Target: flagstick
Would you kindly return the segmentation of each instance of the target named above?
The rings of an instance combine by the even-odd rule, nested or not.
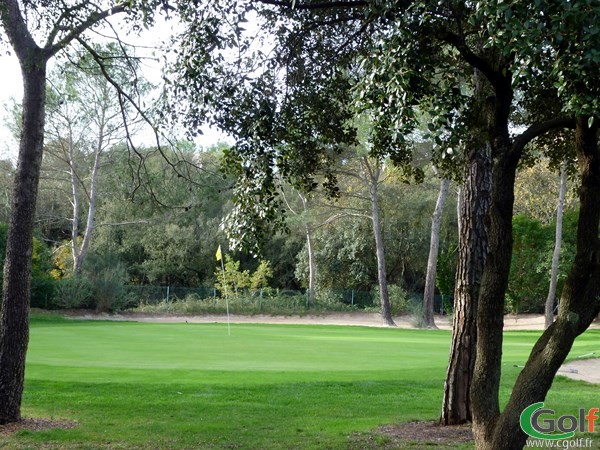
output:
[[[223,278],[224,281],[223,285],[226,301],[227,320],[228,328],[228,336],[230,336],[230,320],[228,304],[228,298],[225,273],[223,260],[222,256],[220,259],[222,268]]]

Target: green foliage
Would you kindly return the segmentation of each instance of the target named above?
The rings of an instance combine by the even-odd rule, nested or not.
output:
[[[521,215],[514,218],[513,223],[513,252],[507,297],[507,310],[513,313],[542,313],[548,292],[552,257],[555,241],[555,224],[543,225],[538,221]],[[574,257],[575,251],[575,241],[577,222],[577,211],[571,210],[565,212],[563,219],[563,233],[557,290],[559,296]]]
[[[489,46],[494,45],[507,55],[513,53],[523,56],[515,59],[520,62],[520,66],[515,72],[515,80],[528,87],[544,74],[554,90],[553,95],[560,99],[562,110],[567,113],[592,117],[598,117],[600,110],[600,85],[597,80],[597,74],[600,69],[600,30],[597,19],[600,14],[600,6],[597,1],[591,0],[547,2],[533,2],[523,0],[499,4],[488,2],[478,2],[478,20],[486,20],[489,32]]]
[[[451,246],[446,246],[440,250],[436,273],[436,285],[440,293],[440,295],[445,296],[453,295],[454,291],[457,254],[457,248],[454,242],[450,241]]]
[[[388,284],[388,291],[390,303],[390,307],[392,316],[398,316],[403,315],[411,311],[410,304],[407,293],[402,287],[395,284]],[[378,302],[380,298],[380,291],[379,286],[376,286],[373,291],[373,295],[374,299]]]
[[[327,307],[323,306],[317,309],[308,310],[306,295],[299,293],[292,295],[282,295],[276,290],[267,289],[256,295],[240,294],[227,297],[227,304],[224,296],[218,297],[201,298],[195,295],[189,295],[182,299],[175,298],[168,302],[164,301],[156,304],[142,303],[132,310],[147,313],[207,314],[225,314],[228,309],[231,314],[248,315],[262,314],[283,315],[300,315],[317,311],[329,311]]]
[[[131,297],[126,290],[128,279],[126,267],[115,254],[104,254],[90,253],[87,258],[81,273],[67,275],[59,280],[57,294],[53,301],[53,305],[59,308],[79,308],[94,309],[100,312],[118,311],[124,309],[129,305]]]
[[[535,269],[539,264],[540,260],[546,258],[544,253],[547,249],[547,244],[552,238],[552,234],[537,221],[518,215],[513,221],[513,255],[511,263],[511,273],[507,295],[509,310],[514,313],[525,312],[537,312],[544,302],[548,287],[548,275],[540,272]]]
[[[10,211],[10,200],[12,195],[12,191],[14,167],[11,161],[0,159],[0,223],[8,223]]]
[[[250,278],[250,288],[255,292],[268,287],[269,280],[273,277],[273,271],[269,261],[262,260],[256,270],[252,274]]]
[[[240,261],[233,260],[232,256],[225,254],[224,273],[220,266],[215,269],[214,276],[216,281],[215,286],[222,296],[228,295],[230,297],[239,297],[246,294],[250,291],[253,296],[269,286],[269,280],[273,277],[273,272],[269,261],[261,260],[257,268],[251,274],[250,270],[240,270]]]
[[[215,286],[222,296],[228,295],[226,296],[236,297],[242,295],[250,287],[251,281],[251,276],[249,270],[240,270],[240,261],[234,261],[231,256],[225,254],[224,273],[220,266],[215,269],[214,277],[216,281]]]
[[[52,259],[50,251],[46,245],[38,238],[34,237],[33,245],[30,304],[34,307],[47,307],[50,303],[55,293],[56,285],[54,280],[50,274],[53,267]],[[0,222],[0,267],[4,267],[4,262],[6,251],[6,242],[8,229],[8,225]],[[0,292],[3,285],[3,270],[0,274]]]
[[[94,286],[91,280],[84,276],[79,276],[75,277],[71,276],[66,276],[57,283],[57,292],[53,300],[53,306],[63,309],[69,309],[74,308],[78,309],[83,308],[90,308],[93,306]]]
[[[53,268],[52,256],[49,247],[41,240],[34,237],[33,247],[31,285],[31,307],[48,307],[55,294],[56,286],[56,280],[50,275]]]
[[[105,174],[104,187],[110,193],[98,214],[97,222],[124,224],[119,226],[97,227],[94,250],[99,253],[107,252],[116,253],[125,264],[132,282],[138,284],[153,284],[185,286],[197,286],[201,284],[213,284],[215,242],[225,240],[219,225],[230,207],[229,202],[230,193],[226,188],[228,181],[217,173],[223,146],[203,150],[180,142],[177,148],[163,148],[163,152],[170,161],[180,160],[180,169],[186,171],[186,177],[178,176],[156,149],[137,149],[144,159],[145,180],[132,179],[131,162],[124,149],[114,149],[110,156],[112,161],[111,171]]]
[[[84,267],[84,274],[92,283],[94,292],[93,297],[94,303],[93,307],[98,311],[105,312],[124,309],[127,305],[129,300],[126,294],[125,285],[128,281],[128,277],[125,265],[113,254],[96,254],[89,254]]]

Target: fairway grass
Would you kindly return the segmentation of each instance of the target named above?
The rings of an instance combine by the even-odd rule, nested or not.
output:
[[[377,447],[396,448],[419,448],[409,443],[397,444],[374,432],[379,426],[416,420],[434,420],[438,417],[451,334],[444,331],[328,326],[235,324],[229,337],[225,324],[174,324],[73,321],[52,317],[35,317],[32,321],[23,410],[24,416],[74,420],[80,425],[69,430],[20,431],[11,435],[0,435],[0,448],[71,448],[326,449],[363,448],[364,442],[378,443]],[[577,408],[598,406],[597,386],[558,377],[545,405],[565,413],[573,413]],[[506,334],[503,371],[503,400],[517,374],[539,332],[514,332]],[[600,331],[589,331],[576,341],[572,356],[600,350]]]

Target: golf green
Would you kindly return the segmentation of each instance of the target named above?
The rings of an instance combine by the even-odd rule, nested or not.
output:
[[[380,425],[416,420],[433,420],[438,417],[451,334],[441,331],[332,326],[234,324],[228,336],[227,324],[171,324],[95,321],[73,321],[50,317],[39,317],[32,320],[23,411],[25,416],[73,420],[79,423],[76,428],[39,431],[20,431],[11,435],[0,435],[0,447],[17,448],[261,448],[350,448],[356,435],[373,432]],[[512,332],[505,339],[502,395],[504,400],[521,366],[539,332]],[[560,410],[582,406],[596,395],[597,387],[560,378],[556,382],[547,402]],[[600,332],[591,330],[577,341],[572,355],[598,351]]]

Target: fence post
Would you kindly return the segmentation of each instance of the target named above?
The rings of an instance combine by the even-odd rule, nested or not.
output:
[[[262,307],[263,293],[263,289],[261,286],[260,292],[259,309],[259,311],[262,311]]]
[[[216,303],[216,287],[213,287],[213,305],[217,304]]]
[[[351,298],[351,305],[354,306],[354,289],[352,289],[351,292],[352,297]]]
[[[169,304],[170,287],[171,286],[167,286],[166,295],[166,303]]]

